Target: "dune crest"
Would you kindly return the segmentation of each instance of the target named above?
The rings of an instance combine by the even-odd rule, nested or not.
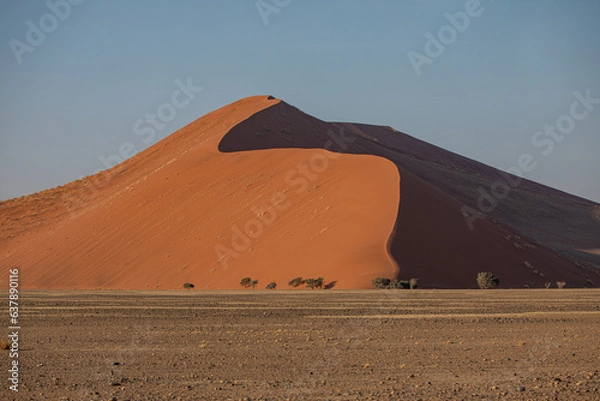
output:
[[[399,176],[393,164],[381,157],[344,155],[324,150],[288,149],[233,153],[222,153],[217,150],[218,143],[226,132],[258,111],[278,103],[265,97],[254,97],[239,101],[207,115],[109,171],[110,183],[103,187],[90,187],[97,176],[0,204],[0,218],[11,223],[2,225],[2,269],[17,266],[23,271],[21,285],[28,288],[127,289],[181,288],[184,282],[193,282],[196,288],[237,289],[241,278],[247,276],[258,279],[261,288],[274,280],[282,289],[293,277],[325,277],[327,283],[335,280],[337,288],[364,288],[375,275],[395,276],[398,268],[385,247],[393,228],[398,200]],[[17,214],[35,209],[35,218],[31,220]]]
[[[274,281],[283,289],[293,277],[323,277],[337,288],[370,288],[373,277],[418,278],[421,288],[473,288],[478,271],[492,271],[500,278],[502,287],[543,287],[545,282],[566,281],[570,287],[598,286],[600,255],[580,249],[600,249],[600,223],[589,210],[598,210],[597,204],[524,180],[492,212],[467,224],[464,207],[477,209],[478,191],[507,176],[492,168],[444,150],[387,127],[350,123],[329,123],[316,119],[274,97],[256,96],[240,100],[212,112],[111,169],[57,188],[0,203],[0,273],[17,266],[23,271],[21,285],[28,288],[97,289],[175,289],[190,281],[199,289],[238,289],[240,279],[247,276],[259,280],[259,289]]]

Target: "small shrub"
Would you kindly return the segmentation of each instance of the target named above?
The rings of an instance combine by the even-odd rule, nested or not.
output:
[[[240,286],[244,287],[245,288],[249,288],[251,285],[252,280],[250,277],[246,277],[240,280]]]
[[[409,287],[412,291],[412,289],[416,289],[418,286],[418,279],[416,278],[411,278],[409,281]]]
[[[288,282],[288,285],[295,288],[301,285],[305,284],[305,280],[302,279],[302,277],[296,277]]]
[[[477,283],[480,289],[488,289],[498,287],[499,283],[499,279],[491,273],[489,272],[479,272],[477,275]]]
[[[382,277],[377,277],[372,280],[372,284],[373,288],[378,289],[385,289],[390,288],[391,279]]]
[[[251,280],[249,284],[250,287],[252,287],[252,289],[256,289],[255,288],[258,283],[258,280]]]
[[[190,283],[191,282],[187,282],[183,284],[183,288],[188,289],[193,289],[195,287],[194,284]]]
[[[556,284],[559,289],[563,289],[565,287],[566,283],[567,282],[561,281],[557,281]]]
[[[270,283],[265,287],[266,289],[275,290],[277,286],[276,282],[272,282]]]
[[[406,280],[400,280],[399,283],[399,287],[397,288],[404,289],[410,289],[410,281]]]
[[[313,278],[307,278],[305,282],[307,287],[312,289],[317,288],[323,288],[324,278],[320,277],[315,279]]]
[[[402,281],[398,279],[394,279],[396,280],[390,281],[389,286],[390,289],[401,289],[402,287]]]
[[[331,289],[337,285],[337,281],[334,281],[330,282],[326,285],[323,286],[323,290],[324,289],[328,290]]]
[[[550,282],[545,282],[545,285],[544,285],[546,289],[549,289],[550,288],[552,283]]]
[[[392,280],[388,278],[382,277],[377,277],[372,280],[372,286],[377,289],[414,289],[418,287],[418,278],[413,278],[409,280],[402,280],[396,279]]]

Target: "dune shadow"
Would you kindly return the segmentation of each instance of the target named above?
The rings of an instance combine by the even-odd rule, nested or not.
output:
[[[338,153],[357,155],[369,155],[383,157],[391,161],[397,166],[399,174],[401,169],[396,156],[397,150],[382,145],[375,135],[386,134],[394,134],[393,130],[387,127],[367,126],[355,124],[337,123],[328,123],[315,118],[283,102],[282,102],[256,113],[242,123],[232,128],[221,140],[218,146],[219,151],[226,153],[257,150],[280,149],[323,149]],[[402,272],[403,276],[410,277],[410,267],[401,265],[400,258],[408,252],[403,246],[402,234],[397,229],[398,223],[402,218],[405,209],[409,215],[413,205],[417,205],[419,201],[413,202],[411,193],[404,193],[397,207],[395,226],[387,242],[388,251]],[[378,132],[365,132],[365,130]]]
[[[282,101],[253,115],[230,130],[219,142],[218,150],[225,153],[269,149],[323,149],[337,153],[383,157],[395,164],[400,178],[399,199],[394,227],[387,244],[388,251],[400,269],[395,279],[417,277],[426,287],[453,288],[476,288],[474,277],[485,266],[487,270],[497,269],[513,276],[504,284],[521,287],[526,279],[522,267],[524,259],[541,266],[553,264],[554,275],[567,274],[571,280],[585,287],[583,275],[573,270],[573,262],[565,259],[558,263],[554,252],[548,248],[541,250],[531,248],[520,253],[504,240],[508,235],[519,233],[507,225],[494,220],[479,218],[475,223],[475,231],[467,224],[462,202],[476,203],[478,187],[498,181],[498,171],[387,127],[363,124],[323,122]],[[532,185],[528,183],[524,186],[523,193],[531,192]],[[521,217],[520,224],[531,224],[525,217]],[[504,207],[509,211],[514,210],[508,202]],[[532,196],[528,201],[534,205],[537,199]]]

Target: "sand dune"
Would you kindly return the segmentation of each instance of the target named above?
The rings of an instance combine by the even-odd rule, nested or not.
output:
[[[292,277],[322,276],[338,288],[370,288],[373,276],[419,278],[421,287],[472,288],[477,271],[490,270],[501,278],[502,287],[543,286],[544,281],[567,281],[571,287],[595,286],[600,282],[594,253],[577,252],[600,246],[599,221],[592,216],[593,203],[524,180],[514,191],[514,196],[505,200],[486,218],[477,219],[471,231],[465,221],[464,206],[476,207],[478,187],[499,179],[496,170],[415,139],[387,127],[322,122],[277,99],[261,95],[240,100],[203,117],[114,168],[64,186],[0,203],[0,271],[19,266],[22,285],[29,288],[172,289],[191,281],[198,289],[239,289],[239,280],[246,275],[259,280],[260,289],[273,280],[283,289]]]
[[[2,203],[2,267],[19,267],[23,271],[21,285],[30,288],[180,288],[184,282],[192,282],[199,288],[226,289],[239,288],[240,277],[249,276],[258,280],[261,288],[273,280],[284,286],[293,277],[325,276],[329,283],[335,280],[341,288],[361,288],[375,276],[395,276],[398,268],[387,252],[386,244],[393,228],[399,196],[399,176],[393,164],[381,157],[342,155],[320,150],[287,149],[223,154],[216,149],[219,136],[259,109],[276,102],[261,97],[243,100],[205,117],[109,172],[112,181],[104,188],[89,189],[92,178],[22,199]],[[35,218],[31,220],[20,214],[27,210],[34,210]],[[311,179],[303,178],[304,165]]]
[[[486,217],[474,221],[474,230],[470,230],[463,212],[464,205],[477,209],[478,187],[488,188],[505,175],[492,168],[426,143],[387,127],[342,123],[326,123],[305,114],[281,101],[277,106],[266,109],[229,131],[219,145],[219,149],[226,152],[280,148],[321,148],[331,137],[332,132],[343,139],[343,153],[379,155],[395,163],[401,177],[401,200],[399,204],[395,233],[390,239],[390,252],[400,267],[400,276],[404,278],[418,277],[422,285],[434,287],[475,287],[473,277],[482,269],[501,273],[503,285],[510,287],[543,286],[545,282],[566,281],[575,286],[597,285],[600,280],[598,269],[588,259],[579,257],[580,244],[600,244],[600,224],[589,215],[594,203],[524,180],[513,190],[513,196],[499,202],[497,208]],[[257,133],[253,138],[248,132]]]

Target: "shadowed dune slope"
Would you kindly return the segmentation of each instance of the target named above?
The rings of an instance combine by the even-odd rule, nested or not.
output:
[[[598,273],[599,258],[593,253],[579,251],[583,249],[596,248],[600,242],[600,220],[597,216],[600,205],[524,179],[516,182],[517,178],[490,167],[426,143],[387,127],[345,123],[327,123],[307,115],[283,102],[256,114],[229,132],[218,146],[223,152],[280,148],[312,148],[321,147],[345,153],[378,155],[386,158],[396,165],[401,176],[402,195],[394,234],[390,240],[391,253],[399,266],[401,278],[419,277],[421,285],[429,287],[473,287],[475,274],[480,271],[491,271],[499,275],[503,286],[520,287],[525,285],[539,287],[550,281],[566,281],[573,286],[597,286],[600,281]],[[479,188],[489,191],[496,181],[509,182],[511,192],[506,199],[498,200],[496,207],[486,216],[474,220],[472,231],[467,223],[464,207],[478,208]]]
[[[337,281],[337,288],[362,288],[370,286],[372,276],[396,276],[398,268],[387,251],[387,242],[393,230],[399,198],[399,176],[393,164],[386,159],[367,155],[342,155],[322,150],[292,149],[229,153],[220,153],[216,146],[227,131],[258,111],[279,103],[264,96],[244,99],[207,115],[111,170],[64,186],[0,203],[0,261],[3,275],[11,266],[21,269],[21,285],[28,288],[130,289],[181,288],[184,282],[192,282],[197,288],[235,289],[244,275],[259,280],[259,289],[274,280],[282,288],[294,277],[324,276],[327,282]],[[302,179],[301,167],[309,166],[317,181]]]
[[[259,280],[259,289],[274,280],[283,289],[291,278],[322,276],[338,288],[369,288],[372,277],[419,278],[420,287],[473,288],[478,271],[491,271],[500,277],[502,287],[541,287],[547,281],[566,281],[571,287],[596,286],[600,281],[595,263],[600,263],[596,249],[600,249],[599,205],[523,179],[488,215],[475,219],[472,231],[466,221],[466,206],[476,209],[480,187],[489,189],[498,179],[512,179],[499,171],[385,127],[345,123],[325,123],[277,99],[261,96],[246,98],[208,114],[114,168],[64,186],[0,203],[0,271],[21,267],[21,285],[31,288],[179,288],[187,281],[199,288],[224,289],[239,288],[239,280],[246,275]]]

